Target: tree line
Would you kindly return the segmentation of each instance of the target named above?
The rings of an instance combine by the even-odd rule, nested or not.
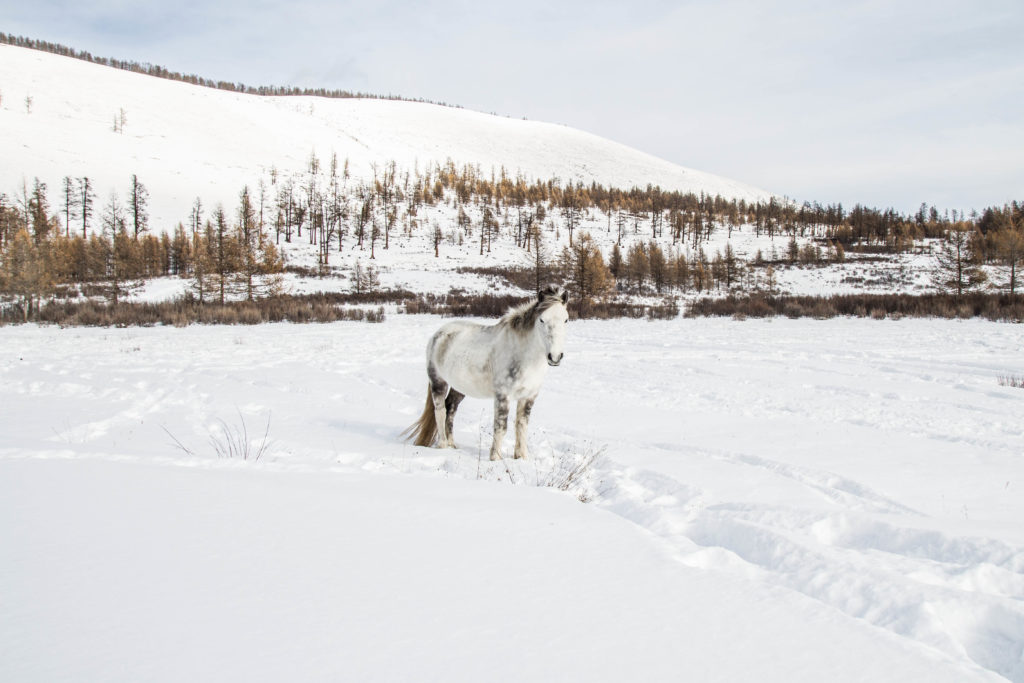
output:
[[[248,301],[276,291],[280,282],[273,276],[282,270],[282,258],[257,216],[248,186],[240,192],[238,207],[231,219],[219,205],[207,219],[198,221],[190,232],[180,222],[172,232],[150,233],[148,221],[148,192],[134,174],[128,185],[128,200],[122,203],[113,192],[96,217],[94,195],[90,195],[88,178],[64,178],[61,211],[51,213],[45,184],[36,179],[30,191],[25,183],[14,201],[0,193],[0,291],[15,298],[26,321],[39,309],[42,299],[55,295],[98,294],[117,304],[133,281],[168,275],[191,278],[193,294],[201,304],[207,301],[225,302],[230,297],[244,296]]]
[[[410,101],[456,107],[442,102],[435,102],[420,98],[408,98],[393,94],[383,95],[349,91],[342,89],[312,88],[302,88],[291,86],[249,86],[243,83],[203,78],[194,74],[183,74],[158,65],[95,56],[86,51],[82,51],[59,44],[0,32],[0,44],[4,44],[37,50],[109,67],[173,81],[178,81],[215,89],[260,96],[311,96],[340,99],[359,98]]]

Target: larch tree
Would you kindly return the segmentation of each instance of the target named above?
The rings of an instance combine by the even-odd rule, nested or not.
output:
[[[35,178],[33,188],[28,203],[32,232],[37,244],[44,242],[48,237],[52,227],[49,216],[49,207],[46,184]]]
[[[214,283],[211,274],[214,270],[214,261],[211,249],[213,230],[212,224],[208,220],[204,230],[193,234],[191,242],[191,268],[193,280],[192,289],[197,296],[200,305],[205,304],[207,293],[212,294]]]
[[[569,279],[570,286],[575,292],[581,313],[585,314],[593,298],[605,294],[611,286],[612,277],[599,248],[589,233],[581,231],[573,245],[564,247],[562,255],[562,266]]]
[[[79,181],[79,191],[78,195],[80,211],[80,215],[82,220],[82,235],[84,239],[88,239],[88,228],[89,222],[94,214],[95,194],[93,186],[88,177],[82,177]]]
[[[383,212],[385,242],[384,246],[385,250],[389,249],[389,236],[397,217],[397,189],[395,181],[396,171],[396,165],[394,161],[390,161],[385,167],[381,177],[377,179],[375,170],[375,190],[381,204]]]
[[[106,236],[111,239],[120,231],[126,228],[125,212],[116,191],[111,191],[107,202],[103,207],[102,219],[103,231]]]
[[[541,230],[541,225],[539,222],[533,225],[532,233],[529,237],[533,245],[532,260],[536,290],[540,292],[544,285],[547,277],[548,265],[548,250],[545,241],[542,237]]]
[[[23,313],[23,320],[27,322],[31,314],[38,310],[40,299],[52,290],[53,280],[44,250],[37,244],[25,229],[21,229],[15,234],[5,250],[0,255],[0,290],[11,294],[20,299]]]
[[[200,233],[203,217],[203,207],[201,198],[197,196],[192,205],[190,213],[189,222],[190,227],[193,237]]]
[[[731,289],[733,284],[739,276],[739,261],[732,247],[730,242],[727,242],[723,256],[724,272],[727,289]]]
[[[128,208],[133,230],[133,238],[138,240],[140,234],[148,230],[148,201],[149,193],[147,189],[138,179],[137,175],[133,174],[131,178],[129,190],[129,203]]]
[[[1016,298],[1016,292],[1018,276],[1018,269],[1024,260],[1024,228],[1011,225],[998,232],[995,239],[997,252],[1001,261],[1008,267],[1009,271],[1006,286],[1012,300]]]
[[[672,258],[674,274],[674,279],[676,287],[684,291],[688,289],[690,285],[690,263],[684,250],[680,249],[676,250]]]
[[[262,239],[257,211],[246,185],[239,195],[238,225],[236,241],[237,247],[237,267],[244,284],[247,299],[251,301],[258,295],[277,293],[281,285],[279,278],[262,277],[257,282],[257,276],[268,276],[278,273],[282,266],[278,251],[271,241]]]
[[[659,294],[664,290],[668,277],[668,272],[667,261],[661,248],[656,241],[651,240],[648,246],[648,262],[650,275],[652,283]]]
[[[237,244],[231,233],[227,219],[222,206],[218,205],[214,212],[213,222],[210,228],[208,237],[211,268],[210,276],[217,288],[219,303],[224,305],[227,292],[231,289],[230,284],[231,276],[236,272],[237,264]]]
[[[259,269],[259,250],[258,221],[253,203],[251,199],[247,184],[239,194],[238,225],[239,267],[244,280],[247,300],[252,301],[254,297],[254,278]]]
[[[647,250],[644,244],[640,242],[636,242],[630,248],[627,253],[626,268],[629,278],[637,289],[641,293],[650,271],[650,265]]]
[[[608,261],[608,266],[611,273],[614,278],[617,281],[621,279],[624,273],[624,262],[621,249],[618,242],[614,242]]]
[[[937,258],[937,267],[933,277],[933,284],[941,290],[952,294],[958,299],[966,293],[980,286],[987,279],[985,273],[975,262],[972,245],[973,226],[963,221],[954,221],[948,228]]]
[[[116,191],[111,191],[107,201],[103,206],[101,219],[103,224],[105,268],[107,278],[110,284],[109,291],[114,305],[119,302],[121,286],[121,282],[124,278],[127,251],[123,241],[127,238],[125,210],[120,201]]]
[[[65,237],[70,237],[70,229],[72,218],[76,216],[76,208],[79,202],[78,193],[75,183],[71,177],[65,176],[62,182],[63,209],[65,218]]]
[[[18,222],[17,217],[17,212],[10,206],[8,198],[5,193],[0,192],[0,250],[3,250],[13,239],[14,234],[16,234]]]

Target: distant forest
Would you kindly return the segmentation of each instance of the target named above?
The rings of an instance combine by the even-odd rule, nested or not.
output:
[[[253,95],[268,96],[312,96],[343,99],[348,98],[359,98],[410,101],[460,108],[455,105],[423,99],[408,98],[392,94],[384,95],[323,88],[301,88],[290,86],[263,86],[255,87],[244,84],[203,78],[194,74],[183,74],[158,65],[95,56],[86,51],[82,51],[59,44],[18,36],[10,35],[0,32],[0,43],[37,50],[101,65],[170,80],[179,81],[210,88]]]

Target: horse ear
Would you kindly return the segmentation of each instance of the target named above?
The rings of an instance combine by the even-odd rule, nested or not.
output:
[[[538,291],[537,295],[537,299],[538,303],[542,302],[545,298],[545,292],[543,291]]]
[[[568,301],[568,291],[563,289],[560,296],[563,305],[567,305]]]

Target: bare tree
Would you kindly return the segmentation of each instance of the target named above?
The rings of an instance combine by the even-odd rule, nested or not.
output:
[[[254,298],[254,276],[258,273],[259,263],[259,229],[255,209],[252,202],[247,184],[240,193],[239,198],[240,203],[238,211],[238,228],[239,266],[245,282],[246,297],[251,302]]]
[[[63,208],[65,216],[65,237],[70,237],[70,227],[71,221],[75,213],[75,208],[78,203],[78,193],[72,178],[65,176],[62,182]]]
[[[82,177],[80,180],[78,197],[82,221],[83,239],[88,237],[87,231],[90,218],[92,218],[94,211],[95,194],[89,177]]]
[[[203,208],[201,199],[197,196],[192,206],[190,214],[190,225],[193,237],[195,237],[200,231],[202,223],[202,216]]]

